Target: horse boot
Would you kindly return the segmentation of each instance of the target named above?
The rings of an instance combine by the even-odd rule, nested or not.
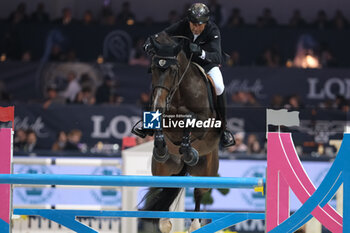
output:
[[[183,159],[184,163],[192,167],[196,165],[198,163],[199,159],[199,154],[197,150],[191,146],[190,139],[190,132],[192,132],[188,129],[185,129],[182,141],[179,149],[179,153],[183,155]]]
[[[227,147],[235,145],[235,140],[233,135],[226,127],[226,98],[225,89],[224,92],[220,95],[217,96],[217,109],[219,114],[222,121],[222,125],[223,131],[221,137],[221,144],[223,147]]]
[[[143,138],[145,138],[147,135],[152,136],[154,135],[154,130],[149,129],[145,129],[142,127],[136,127],[136,126],[139,122],[135,124],[132,128],[131,133],[132,133],[137,136]]]

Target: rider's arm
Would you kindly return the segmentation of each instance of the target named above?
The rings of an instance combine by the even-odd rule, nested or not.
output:
[[[208,40],[205,46],[202,47],[204,54],[202,52],[202,54],[201,58],[211,63],[220,64],[222,63],[221,40],[221,36],[219,30],[213,30],[213,33],[210,33]]]

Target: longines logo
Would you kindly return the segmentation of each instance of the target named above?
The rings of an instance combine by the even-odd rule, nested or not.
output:
[[[312,77],[314,78],[309,78],[307,79],[309,86],[308,95],[307,93],[307,98],[312,99],[335,99],[337,95],[341,95],[348,99],[350,98],[350,79],[343,79],[335,77],[328,79],[327,80],[323,85],[319,84],[319,78],[316,78]]]

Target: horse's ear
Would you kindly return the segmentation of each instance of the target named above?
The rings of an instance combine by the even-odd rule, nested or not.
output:
[[[159,51],[160,47],[160,45],[156,40],[157,36],[158,37],[157,33],[156,35],[150,37],[150,41],[152,45],[155,49],[157,51]]]

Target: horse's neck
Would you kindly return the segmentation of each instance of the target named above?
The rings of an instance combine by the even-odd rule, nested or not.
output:
[[[197,88],[204,85],[200,85],[200,83],[204,84],[205,87],[204,81],[201,76],[201,74],[197,67],[194,66],[196,65],[191,64],[191,61],[186,57],[185,53],[181,52],[179,55],[178,59],[179,63],[179,79],[182,79],[179,87],[177,91],[177,93],[175,93],[174,99],[175,103],[179,106],[180,104],[184,102],[184,96],[188,97],[192,95],[198,95],[194,93],[197,92],[196,88]],[[185,100],[187,103],[192,101],[193,99],[194,98],[189,98]],[[204,95],[206,95],[206,92],[204,91]]]

